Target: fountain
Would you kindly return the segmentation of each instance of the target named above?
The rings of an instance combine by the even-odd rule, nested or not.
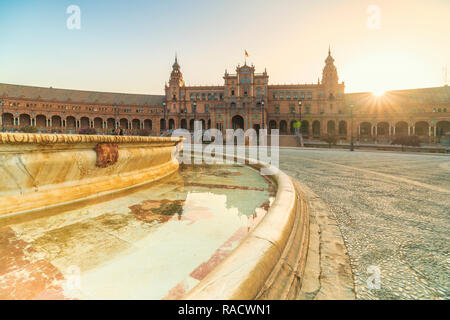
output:
[[[0,252],[0,299],[219,299],[294,298],[298,279],[282,265],[288,263],[300,271],[307,251],[308,217],[305,203],[287,175],[258,161],[248,165],[238,163],[218,165],[180,165],[174,156],[182,149],[182,138],[68,135],[22,134],[2,133],[0,137]],[[258,171],[262,168],[273,170],[273,176],[261,176]]]

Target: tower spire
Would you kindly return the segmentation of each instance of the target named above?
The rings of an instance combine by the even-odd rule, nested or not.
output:
[[[329,49],[328,54],[330,57],[331,53],[331,47],[329,43]]]

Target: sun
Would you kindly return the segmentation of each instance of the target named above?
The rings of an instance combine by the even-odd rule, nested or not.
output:
[[[372,93],[374,96],[379,97],[383,96],[384,95],[386,91],[382,89],[376,89],[378,90],[373,90]]]

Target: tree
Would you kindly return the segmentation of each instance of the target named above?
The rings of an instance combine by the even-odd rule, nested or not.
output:
[[[420,140],[418,136],[416,135],[399,135],[395,137],[391,143],[393,145],[401,145],[402,149],[403,152],[404,150],[404,146],[420,146]]]
[[[97,133],[96,129],[95,128],[85,127],[86,128],[81,128],[78,133],[80,134],[91,135],[96,135]]]
[[[38,131],[36,127],[28,126],[24,126],[19,129],[20,132],[25,133],[36,133]]]
[[[336,135],[326,134],[320,139],[323,141],[329,144],[329,148],[331,148],[331,145],[336,145],[337,143],[337,137]]]

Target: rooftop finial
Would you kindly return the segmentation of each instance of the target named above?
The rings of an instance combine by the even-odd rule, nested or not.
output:
[[[331,46],[329,44],[329,50],[328,53],[330,57],[331,54]]]

